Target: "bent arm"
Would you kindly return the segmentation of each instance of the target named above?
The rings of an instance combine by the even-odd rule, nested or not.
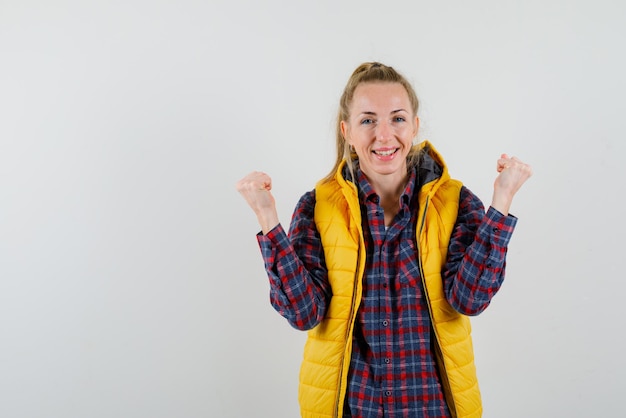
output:
[[[491,206],[485,214],[483,203],[464,186],[461,191],[461,198],[457,220],[449,245],[447,261],[442,272],[447,300],[454,309],[465,315],[476,315],[484,311],[500,288],[504,279],[505,273],[507,247],[518,219],[510,215],[506,216]]]
[[[263,236],[260,232],[257,236],[270,282],[270,303],[294,328],[302,330],[310,329],[319,324],[324,318],[332,292],[328,281],[321,241],[313,219],[315,201],[314,192],[309,192],[300,199],[294,213],[288,237],[280,223]]]

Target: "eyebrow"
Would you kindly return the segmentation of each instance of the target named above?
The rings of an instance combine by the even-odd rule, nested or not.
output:
[[[363,111],[365,112],[361,112],[360,115],[376,115],[376,113],[371,111]],[[405,112],[409,113],[406,110],[401,108],[401,109],[394,110],[389,113],[392,114],[400,112]]]

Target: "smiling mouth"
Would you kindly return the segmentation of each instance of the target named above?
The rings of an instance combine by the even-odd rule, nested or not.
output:
[[[396,147],[395,149],[383,150],[373,150],[373,153],[380,156],[389,156],[395,153],[398,149]]]

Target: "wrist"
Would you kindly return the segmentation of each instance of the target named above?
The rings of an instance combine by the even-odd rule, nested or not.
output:
[[[261,227],[262,233],[265,235],[275,228],[279,223],[278,217],[276,213],[262,214],[257,214],[257,218],[259,223]]]
[[[490,206],[497,210],[501,213],[506,216],[508,216],[510,209],[511,204],[511,200],[506,198],[498,197],[494,195]]]

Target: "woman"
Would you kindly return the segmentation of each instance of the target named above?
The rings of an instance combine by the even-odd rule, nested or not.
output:
[[[300,376],[299,397],[302,417],[481,417],[482,408],[474,364],[468,316],[482,313],[503,282],[507,247],[517,219],[508,213],[514,195],[531,174],[531,168],[518,159],[503,154],[499,160],[491,205],[486,212],[481,201],[458,181],[450,178],[445,162],[429,142],[413,145],[419,126],[418,101],[412,86],[394,69],[379,63],[364,63],[354,71],[341,97],[337,122],[337,160],[331,173],[298,201],[288,235],[279,223],[270,178],[266,173],[252,172],[237,183],[237,188],[256,214],[263,232],[257,236],[270,281],[272,306],[294,327],[309,331]]]

